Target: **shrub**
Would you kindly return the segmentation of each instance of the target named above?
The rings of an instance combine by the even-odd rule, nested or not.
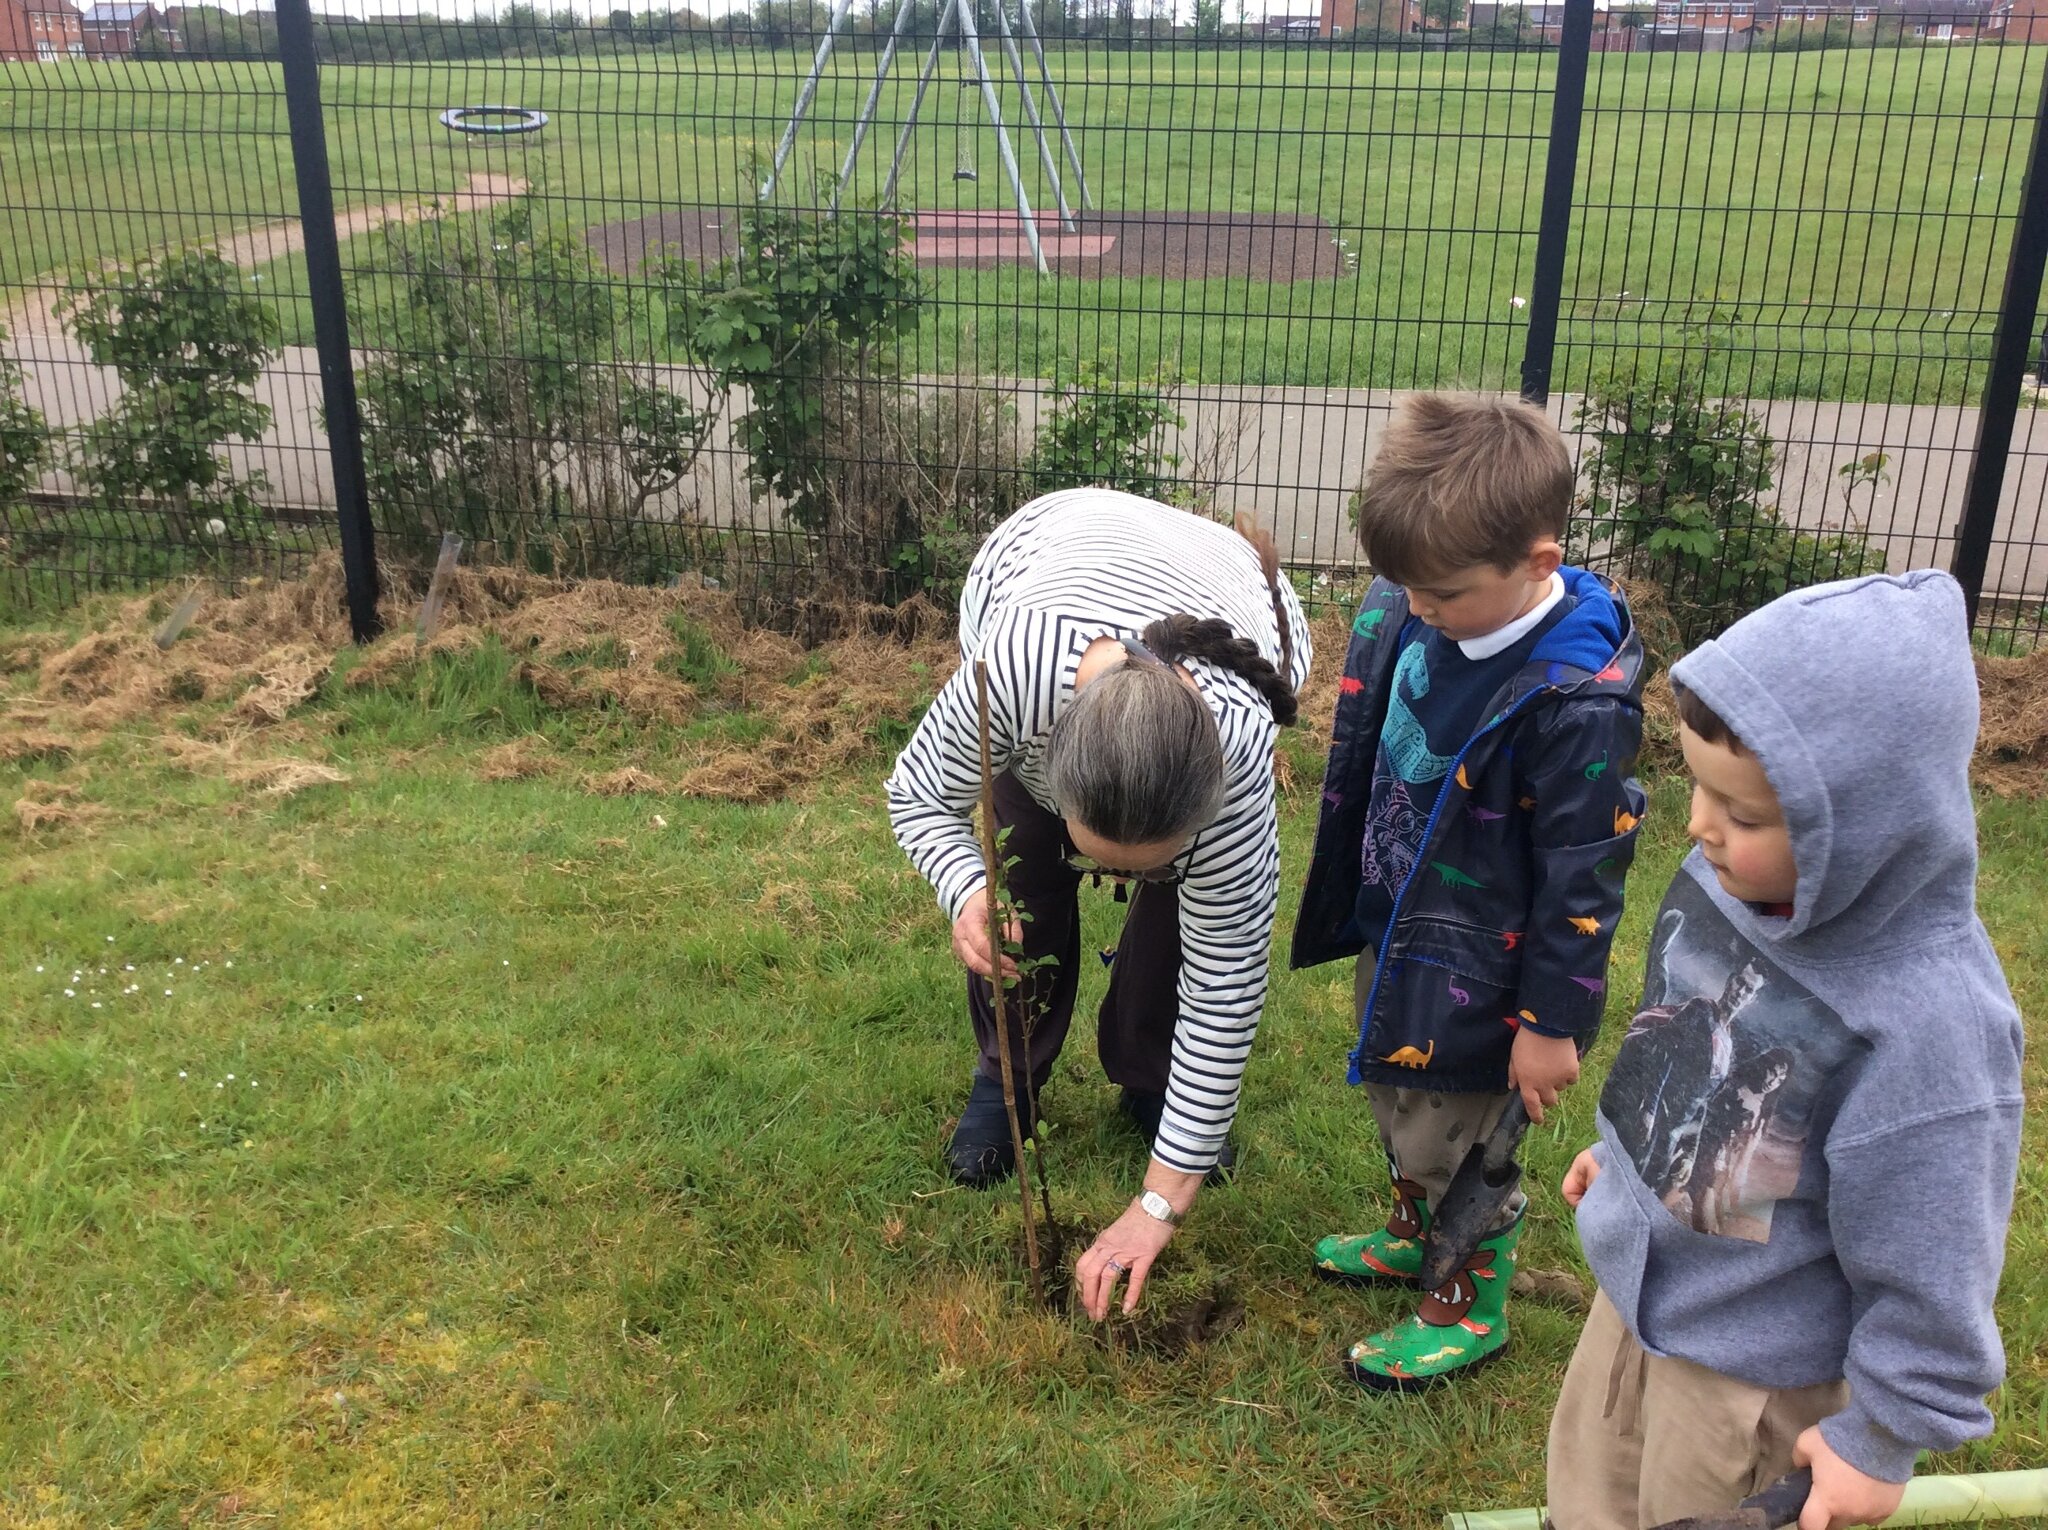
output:
[[[22,398],[22,373],[14,363],[0,355],[0,513],[17,506],[39,478],[48,455],[47,426],[41,414]],[[0,343],[5,341],[6,331],[0,326]]]
[[[628,362],[617,341],[644,317],[633,300],[577,241],[534,229],[530,208],[516,202],[488,220],[437,218],[386,232],[389,265],[403,283],[391,350],[360,374],[366,469],[380,529],[401,557],[425,561],[446,529],[541,569],[655,579],[665,572],[663,525],[649,514],[654,499],[683,481],[706,445],[711,421],[683,395],[663,386],[651,366]]]
[[[123,388],[114,408],[86,428],[72,466],[79,485],[111,509],[148,501],[169,504],[189,528],[195,515],[235,523],[244,534],[261,529],[258,495],[268,484],[260,471],[236,476],[220,450],[231,440],[255,441],[268,428],[272,413],[253,392],[267,361],[276,354],[281,327],[268,305],[241,290],[241,274],[209,249],[147,259],[72,290],[63,308],[69,327],[99,364],[115,369]]]
[[[1071,487],[1100,486],[1168,500],[1177,497],[1179,457],[1164,450],[1165,430],[1183,428],[1186,422],[1169,401],[1170,380],[1163,377],[1152,383],[1121,384],[1092,365],[1083,365],[1071,379],[1055,379],[1052,417],[1039,431],[1031,453],[1030,468],[1034,491],[1041,494]]]
[[[914,263],[903,253],[903,221],[895,215],[864,212],[832,217],[754,203],[742,210],[737,253],[698,277],[686,263],[671,263],[666,273],[670,336],[709,372],[715,393],[724,397],[744,388],[750,403],[734,420],[734,436],[746,455],[755,490],[780,495],[792,522],[810,532],[832,531],[836,514],[860,500],[846,482],[852,458],[844,451],[846,422],[861,415],[860,389],[897,375],[887,343],[915,330],[924,295]]]
[[[1575,424],[1598,440],[1586,463],[1587,485],[1573,539],[1573,556],[1653,583],[1661,590],[1686,646],[1709,638],[1749,611],[1792,589],[1884,568],[1883,552],[1852,521],[1840,529],[1800,530],[1763,498],[1773,486],[1777,452],[1763,422],[1740,403],[1707,397],[1704,381],[1712,360],[1707,347],[1674,364],[1622,371],[1597,384],[1576,413]]]

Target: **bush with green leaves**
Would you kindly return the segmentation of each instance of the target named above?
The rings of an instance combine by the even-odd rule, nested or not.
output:
[[[1053,415],[1038,431],[1029,462],[1034,491],[1041,494],[1072,487],[1102,486],[1159,499],[1178,499],[1180,457],[1163,449],[1166,430],[1183,428],[1186,422],[1169,400],[1170,379],[1162,377],[1150,383],[1125,384],[1092,365],[1083,365],[1071,378],[1055,379]]]
[[[839,529],[857,500],[848,476],[865,453],[846,450],[862,412],[859,392],[897,377],[891,342],[914,332],[926,296],[914,262],[905,252],[903,219],[866,211],[831,218],[786,207],[753,204],[741,212],[737,253],[700,274],[681,262],[667,267],[667,301],[672,339],[710,374],[714,392],[727,397],[743,389],[749,405],[733,422],[755,490],[780,496],[793,523],[813,533]]]
[[[401,281],[389,352],[362,369],[359,378],[366,470],[380,530],[403,556],[424,561],[448,530],[491,552],[551,570],[656,579],[680,565],[650,505],[689,474],[708,440],[712,418],[620,352],[619,336],[637,330],[643,318],[635,301],[574,239],[536,229],[529,206],[515,202],[488,219],[442,217],[385,233],[388,266]]]
[[[22,373],[14,363],[0,354],[0,512],[16,508],[39,478],[49,454],[47,426],[43,416],[22,397]],[[0,343],[6,339],[6,329],[0,326]]]
[[[258,441],[271,421],[271,410],[254,396],[264,366],[278,352],[280,325],[271,307],[243,289],[243,275],[210,249],[149,258],[74,287],[63,308],[68,326],[98,364],[115,370],[123,391],[111,410],[86,428],[71,465],[78,485],[110,509],[147,504],[169,508],[185,520],[200,516],[237,522],[244,533],[256,530],[266,478],[259,472],[237,475],[221,452],[229,441]]]
[[[1883,569],[1884,554],[1849,517],[1841,527],[1802,531],[1764,499],[1773,487],[1777,452],[1763,421],[1738,402],[1709,396],[1705,383],[1712,361],[1709,347],[1672,362],[1624,370],[1596,385],[1575,415],[1575,425],[1596,440],[1585,466],[1587,484],[1573,538],[1574,557],[1656,584],[1668,605],[1682,641],[1688,646],[1713,636],[1742,615],[1794,588]]]

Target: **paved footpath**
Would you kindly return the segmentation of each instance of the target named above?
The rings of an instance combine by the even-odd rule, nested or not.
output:
[[[1385,390],[1200,387],[1184,388],[1177,403],[1188,423],[1164,444],[1181,458],[1183,476],[1219,484],[1218,509],[1255,511],[1273,526],[1292,562],[1347,567],[1357,560],[1345,509],[1398,395]],[[1775,499],[1782,510],[1804,527],[1840,526],[1850,514],[1884,542],[1893,569],[1948,564],[1976,427],[1975,408],[1792,401],[1757,405],[1781,453]],[[259,395],[273,410],[273,425],[262,441],[230,448],[238,469],[263,468],[282,503],[332,506],[333,494],[319,414],[318,366],[311,348],[289,347],[260,380]],[[2021,413],[1990,561],[1988,593],[2048,600],[2048,411],[2029,408]],[[3,348],[22,365],[29,399],[57,426],[75,427],[107,410],[118,386],[48,315],[17,304]],[[732,445],[729,413],[691,479],[657,502],[656,513],[727,527],[769,524],[775,510],[755,503],[746,489],[743,458]],[[223,252],[253,266],[287,252],[295,225],[277,225],[233,238]],[[1838,468],[1871,452],[1887,453],[1890,481],[1843,504]],[[1050,399],[1036,382],[1003,387],[1027,433],[1050,410]],[[520,189],[485,176],[456,198],[462,206],[500,200]],[[656,368],[665,385],[704,398],[703,379],[685,367]],[[393,206],[350,214],[366,228],[418,212]],[[1561,418],[1569,420],[1577,398],[1556,400]],[[67,488],[62,474],[52,474],[45,486]]]

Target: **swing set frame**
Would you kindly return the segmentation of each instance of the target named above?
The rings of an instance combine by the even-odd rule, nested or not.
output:
[[[973,72],[962,86],[978,89],[996,132],[1000,154],[1034,264],[1040,275],[1051,274],[1009,131],[1004,121],[974,15],[975,0],[943,0],[936,31],[899,134],[880,202],[884,208],[893,208],[910,139],[948,38],[963,50]],[[1065,233],[1079,231],[1018,42],[1020,32],[1035,57],[1038,75],[1084,210],[1095,206],[1028,0],[1019,0],[1019,26],[1012,29],[1005,0],[993,0],[999,35],[1022,98],[1025,115]],[[853,0],[833,0],[826,29],[758,196],[764,202],[772,197],[852,6]],[[873,123],[886,78],[913,17],[917,0],[901,0],[856,124],[831,198],[830,213],[836,216],[860,150]]]

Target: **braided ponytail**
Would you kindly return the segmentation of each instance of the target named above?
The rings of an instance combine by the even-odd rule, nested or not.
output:
[[[1233,523],[1233,529],[1252,546],[1258,556],[1262,573],[1267,583],[1276,621],[1282,658],[1279,673],[1283,679],[1291,677],[1293,669],[1293,634],[1281,590],[1279,557],[1275,538],[1249,513],[1239,513]]]
[[[1241,676],[1265,697],[1278,724],[1291,727],[1298,718],[1298,699],[1287,679],[1261,654],[1253,641],[1237,637],[1227,622],[1174,613],[1145,627],[1142,641],[1164,663],[1170,665],[1186,658],[1198,659]]]

